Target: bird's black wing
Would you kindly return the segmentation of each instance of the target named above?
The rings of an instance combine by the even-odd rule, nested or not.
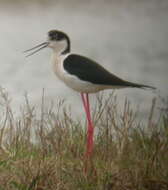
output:
[[[72,75],[73,75],[84,81],[86,81],[90,82],[94,84],[103,85],[117,86],[126,87],[130,86],[131,87],[139,87],[137,88],[146,87],[151,87],[149,86],[144,85],[128,82],[122,79],[121,79],[107,71],[107,70],[98,64],[94,61],[83,56],[72,54],[71,54],[65,58],[63,65],[65,70]]]

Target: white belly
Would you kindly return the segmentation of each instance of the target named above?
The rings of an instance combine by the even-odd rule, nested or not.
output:
[[[63,67],[63,61],[65,57],[66,56],[61,56],[53,55],[51,60],[53,67],[53,69],[58,78],[63,81],[66,85],[76,91],[86,93],[93,93],[97,92],[101,90],[113,88],[112,86],[101,85],[97,85],[89,82],[80,80],[79,78],[74,75],[72,75],[66,72]]]

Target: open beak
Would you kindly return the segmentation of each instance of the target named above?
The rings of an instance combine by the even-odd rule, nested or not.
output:
[[[28,57],[45,48],[49,45],[49,42],[45,42],[40,44],[30,49],[24,51],[24,53],[26,53],[32,51],[32,50],[35,50],[35,51],[34,51],[25,56]],[[38,48],[38,49],[37,49]],[[35,49],[36,49],[36,50]]]

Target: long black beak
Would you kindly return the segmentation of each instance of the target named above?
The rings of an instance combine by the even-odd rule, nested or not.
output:
[[[28,57],[43,49],[47,47],[49,44],[49,42],[45,42],[43,43],[42,43],[34,47],[24,51],[24,53],[26,53],[33,50],[37,48],[40,48],[32,52],[25,56]]]

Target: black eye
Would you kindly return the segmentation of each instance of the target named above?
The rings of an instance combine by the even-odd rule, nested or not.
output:
[[[58,41],[59,41],[63,40],[67,38],[66,36],[67,35],[62,32],[54,30],[52,30],[48,32],[49,39],[55,41],[53,40]]]
[[[58,36],[57,33],[53,33],[51,36],[51,40],[57,40]]]
[[[48,35],[51,41],[52,40],[57,40],[58,38],[58,33],[57,32],[53,30],[54,31],[49,31]]]

